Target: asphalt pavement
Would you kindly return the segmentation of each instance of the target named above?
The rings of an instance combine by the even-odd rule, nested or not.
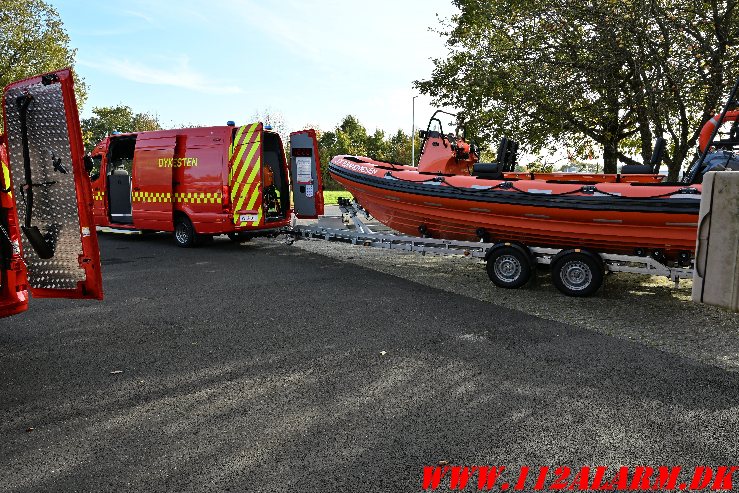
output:
[[[310,253],[276,240],[255,240],[239,246],[223,238],[206,247],[179,250],[168,235],[125,236],[101,235],[105,301],[33,300],[29,313],[0,321],[0,492],[185,491],[304,492],[421,491],[422,467],[439,463],[490,465],[655,465],[736,464],[739,459],[739,374],[663,352],[638,343],[547,320]]]

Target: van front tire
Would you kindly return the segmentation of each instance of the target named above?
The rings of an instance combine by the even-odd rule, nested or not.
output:
[[[177,246],[184,248],[189,248],[195,245],[196,235],[194,228],[190,220],[185,216],[180,216],[175,219],[174,230],[174,239]]]

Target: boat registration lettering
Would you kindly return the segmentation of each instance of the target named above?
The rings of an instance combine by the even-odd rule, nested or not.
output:
[[[365,166],[342,159],[338,159],[333,162],[347,169],[358,172],[375,175],[378,171],[375,167]]]

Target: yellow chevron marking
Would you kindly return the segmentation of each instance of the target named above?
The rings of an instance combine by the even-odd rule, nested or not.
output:
[[[250,142],[255,129],[258,124],[254,124],[250,129],[240,145],[239,151],[236,157],[232,162],[231,166],[232,172],[232,178],[244,173],[243,169],[247,166],[250,161],[248,158],[246,160],[242,160],[244,153],[248,147],[251,150],[254,146],[258,146],[261,140],[260,136],[258,134],[255,142],[251,143]]]
[[[252,136],[258,125],[257,123],[251,125],[243,142],[240,149],[235,161],[236,163],[240,163],[244,152],[250,141]],[[260,141],[260,139],[256,139],[255,144]]]
[[[240,140],[240,138],[243,132],[246,127],[247,126],[243,125],[241,126],[240,126],[235,135],[230,147],[229,148],[229,161],[233,157],[233,153]]]
[[[234,202],[240,185],[246,172],[249,167],[246,163],[250,163],[260,145],[258,140],[253,146],[248,155],[245,163],[242,167],[238,177],[233,182],[231,197],[232,202]],[[256,174],[259,169],[261,157],[257,157],[257,161],[254,166],[249,177],[246,181],[247,184],[252,183]]]
[[[3,189],[8,189],[8,195],[11,199],[13,197],[10,176],[10,170],[8,165],[4,162],[0,160],[0,166],[2,167]]]
[[[250,163],[260,146],[258,141],[253,146],[249,153],[245,162],[245,166],[243,166],[236,180],[237,183],[241,182],[248,168],[247,162]],[[247,179],[247,184],[254,180],[253,179],[255,175],[255,170],[258,170],[261,158],[259,155],[250,175],[249,179]]]
[[[242,163],[238,158],[245,146],[249,146],[248,139],[244,140],[241,137],[242,133],[249,128],[249,125],[245,125],[240,128],[232,143],[232,149],[229,155],[230,170],[229,171],[229,180],[232,180]],[[249,132],[246,133],[250,136]],[[236,152],[238,147],[238,153]]]
[[[251,223],[251,226],[255,227],[259,225],[261,221],[262,217],[262,210],[261,207],[258,213],[257,220]]]
[[[234,209],[234,213],[240,211],[242,207],[248,193],[248,185],[242,191],[241,195]],[[252,172],[247,181],[247,185],[253,182],[257,173],[261,167],[261,159],[259,156]],[[259,185],[257,185],[256,190],[259,190]]]
[[[246,128],[246,126],[241,126],[237,131],[237,133],[234,138],[229,147],[229,162],[231,167],[229,171],[229,180],[231,180],[233,175],[234,169],[236,163],[233,159],[236,148],[239,144],[240,139],[243,132]]]
[[[253,210],[254,207],[257,199],[261,190],[260,191],[261,187],[259,184],[254,191],[251,196],[247,205],[247,210]],[[261,207],[260,210],[261,212]]]

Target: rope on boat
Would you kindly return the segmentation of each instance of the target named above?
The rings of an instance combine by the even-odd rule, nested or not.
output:
[[[652,196],[642,197],[627,197],[625,198],[644,199],[651,199],[666,198],[670,197],[674,195],[699,195],[702,193],[696,189],[692,187],[684,187],[674,191]],[[594,186],[593,188],[594,192],[600,193],[607,196],[624,198],[622,195],[618,194],[611,193],[599,190]]]
[[[552,196],[565,196],[577,194],[593,195],[597,193],[611,197],[620,198],[643,199],[647,200],[652,199],[666,198],[676,195],[693,195],[702,193],[693,187],[682,187],[675,191],[665,193],[652,196],[642,197],[634,197],[624,196],[620,194],[608,192],[601,190],[595,185],[585,185],[569,191],[557,193],[550,193],[545,195]],[[442,183],[447,186],[454,189],[466,192],[488,192],[496,190],[513,190],[522,194],[539,196],[544,195],[540,192],[532,192],[516,187],[513,181],[504,181],[496,185],[485,188],[476,188],[460,187],[452,184],[445,180],[444,176],[437,176],[429,179],[421,180],[411,180],[394,176],[391,172],[387,172],[385,176],[399,181],[417,184],[432,181]]]

